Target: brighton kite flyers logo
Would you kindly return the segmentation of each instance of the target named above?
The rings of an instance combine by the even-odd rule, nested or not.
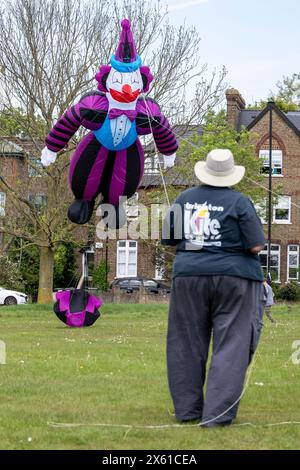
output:
[[[185,204],[184,223],[185,238],[198,247],[215,245],[213,246],[221,246],[221,242],[220,240],[221,236],[220,232],[221,224],[219,220],[211,217],[211,212],[223,212],[224,208],[221,206],[214,206],[206,202],[202,204],[197,203],[193,204],[189,203]]]

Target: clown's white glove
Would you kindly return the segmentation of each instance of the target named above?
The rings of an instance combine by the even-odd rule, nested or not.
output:
[[[57,153],[50,150],[46,147],[44,147],[44,149],[42,151],[41,158],[41,162],[44,167],[48,167],[50,164],[54,163],[57,157]]]
[[[175,153],[171,155],[163,155],[164,163],[164,169],[171,168],[175,165],[176,153]]]

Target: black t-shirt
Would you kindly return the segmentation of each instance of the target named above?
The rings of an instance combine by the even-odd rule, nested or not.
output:
[[[203,185],[184,191],[177,199],[166,216],[163,227],[162,243],[166,245],[176,245],[177,251],[173,267],[173,277],[180,276],[215,275],[230,275],[260,281],[264,279],[258,255],[251,254],[248,250],[252,247],[265,244],[263,229],[252,202],[242,194],[230,188],[221,188]]]

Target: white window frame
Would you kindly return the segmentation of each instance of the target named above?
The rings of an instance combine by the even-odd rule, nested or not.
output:
[[[271,259],[272,259],[272,255],[278,255],[278,277],[276,280],[274,279],[271,280],[276,283],[280,283],[280,277],[281,259],[281,247],[279,244],[275,244],[271,243]],[[264,250],[263,250],[258,254],[261,255],[266,255],[267,258],[268,254],[268,245],[265,245]],[[274,248],[272,250],[272,246],[273,247],[278,247],[278,250],[274,250]],[[261,267],[267,268],[267,266],[263,266]],[[270,264],[270,269],[272,269],[272,267]]]
[[[274,150],[272,150],[272,176],[275,177],[283,177],[283,154],[282,150],[278,149]],[[259,157],[263,162],[263,167],[265,168],[269,168],[269,149],[263,149],[259,150]],[[275,170],[280,170],[279,174],[274,173]],[[268,177],[268,172],[264,175]],[[275,159],[275,164],[274,162]]]
[[[287,248],[287,281],[294,281],[299,282],[299,245],[295,244],[289,244]],[[295,265],[290,265],[289,259],[289,255],[291,254],[296,254],[297,257],[297,261]],[[296,272],[296,277],[293,278],[289,276],[289,269],[292,268],[298,269],[297,274]],[[291,250],[291,247],[296,247],[296,250]]]
[[[278,224],[291,224],[291,196],[279,196],[278,201],[278,203],[273,206],[273,223]],[[288,216],[289,214],[288,220],[276,219],[276,209],[281,209],[280,205],[283,204],[282,198],[288,199]]]
[[[137,241],[133,240],[119,240],[117,244],[117,249],[116,272],[116,276],[117,278],[136,277],[137,275],[137,261],[138,245]],[[135,252],[135,270],[134,274],[129,274],[129,256],[131,252]],[[120,258],[120,252],[121,252],[124,251],[125,253],[125,272],[124,274],[120,274],[119,266]]]
[[[155,175],[160,173],[160,164],[163,168],[163,163],[159,154],[156,153],[151,155],[146,154],[145,156],[144,165],[144,174],[147,175]]]
[[[4,217],[5,215],[6,198],[6,193],[2,192],[0,192],[0,217]]]

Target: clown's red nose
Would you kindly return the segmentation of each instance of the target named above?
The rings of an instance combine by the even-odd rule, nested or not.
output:
[[[126,94],[132,94],[132,89],[130,85],[126,84],[122,86],[122,92]]]

